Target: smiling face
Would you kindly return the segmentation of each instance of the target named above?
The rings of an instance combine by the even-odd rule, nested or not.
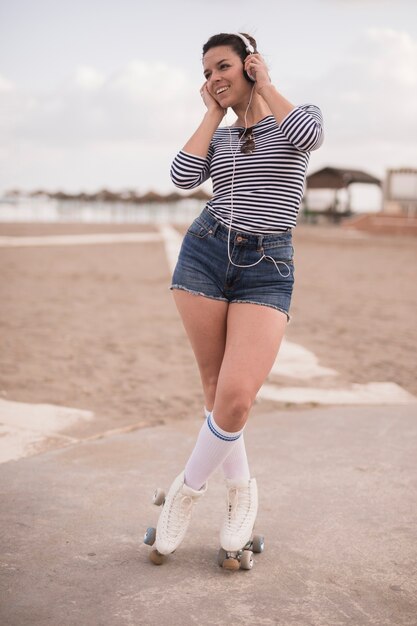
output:
[[[238,104],[243,100],[248,98],[251,88],[243,73],[243,63],[239,55],[230,46],[218,46],[212,48],[207,51],[203,58],[204,75],[207,81],[207,87],[209,92],[223,108],[232,107]]]

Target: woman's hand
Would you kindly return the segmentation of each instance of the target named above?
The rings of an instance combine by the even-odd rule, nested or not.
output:
[[[200,90],[200,94],[202,98],[204,103],[209,111],[217,112],[223,118],[225,111],[219,104],[215,99],[209,92],[207,88],[207,82],[205,82]]]
[[[259,94],[261,89],[267,85],[271,85],[271,81],[265,61],[259,53],[255,53],[247,56],[244,62],[244,68],[247,73],[255,80],[255,89]]]
[[[189,154],[206,158],[208,153],[213,136],[221,121],[224,116],[225,111],[210,94],[207,88],[206,81],[200,89],[200,94],[207,108],[202,121],[197,129],[182,149]]]

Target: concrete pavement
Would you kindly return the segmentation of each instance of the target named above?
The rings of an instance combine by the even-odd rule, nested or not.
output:
[[[0,623],[5,626],[62,626],[204,625],[243,624],[297,626],[417,626],[417,467],[416,460],[417,426],[415,405],[407,406],[322,407],[315,409],[280,411],[256,417],[247,425],[246,438],[253,473],[258,479],[260,502],[257,531],[265,535],[266,551],[257,556],[253,571],[226,572],[217,566],[218,532],[224,504],[221,473],[213,475],[206,497],[198,504],[190,530],[181,548],[160,568],[148,561],[149,547],[141,543],[146,526],[155,524],[160,510],[150,504],[155,486],[167,487],[184,465],[201,423],[198,419],[148,428],[72,445],[0,465],[2,549]]]

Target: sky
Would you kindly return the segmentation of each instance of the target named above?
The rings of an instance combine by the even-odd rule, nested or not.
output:
[[[214,33],[243,31],[252,34],[268,64],[273,85],[294,105],[311,102],[322,108],[325,124],[325,143],[311,155],[309,173],[327,166],[361,169],[383,179],[387,167],[417,167],[417,2],[413,0],[276,0],[116,0],[0,0],[0,192],[14,188],[92,192],[105,187],[112,190],[133,189],[142,194],[150,190],[166,193],[175,190],[169,176],[171,161],[197,127],[206,109],[198,92],[203,82],[201,45]],[[234,121],[233,111],[227,115],[228,124]]]

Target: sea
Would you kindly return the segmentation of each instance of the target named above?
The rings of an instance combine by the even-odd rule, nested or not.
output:
[[[15,198],[5,197],[0,197],[0,222],[18,222],[77,223],[144,224],[172,223],[185,224],[190,222],[197,217],[205,205],[205,201],[201,201],[194,199],[185,199],[174,202],[155,202],[142,204],[122,202],[93,202],[51,199],[47,197],[19,197]]]

